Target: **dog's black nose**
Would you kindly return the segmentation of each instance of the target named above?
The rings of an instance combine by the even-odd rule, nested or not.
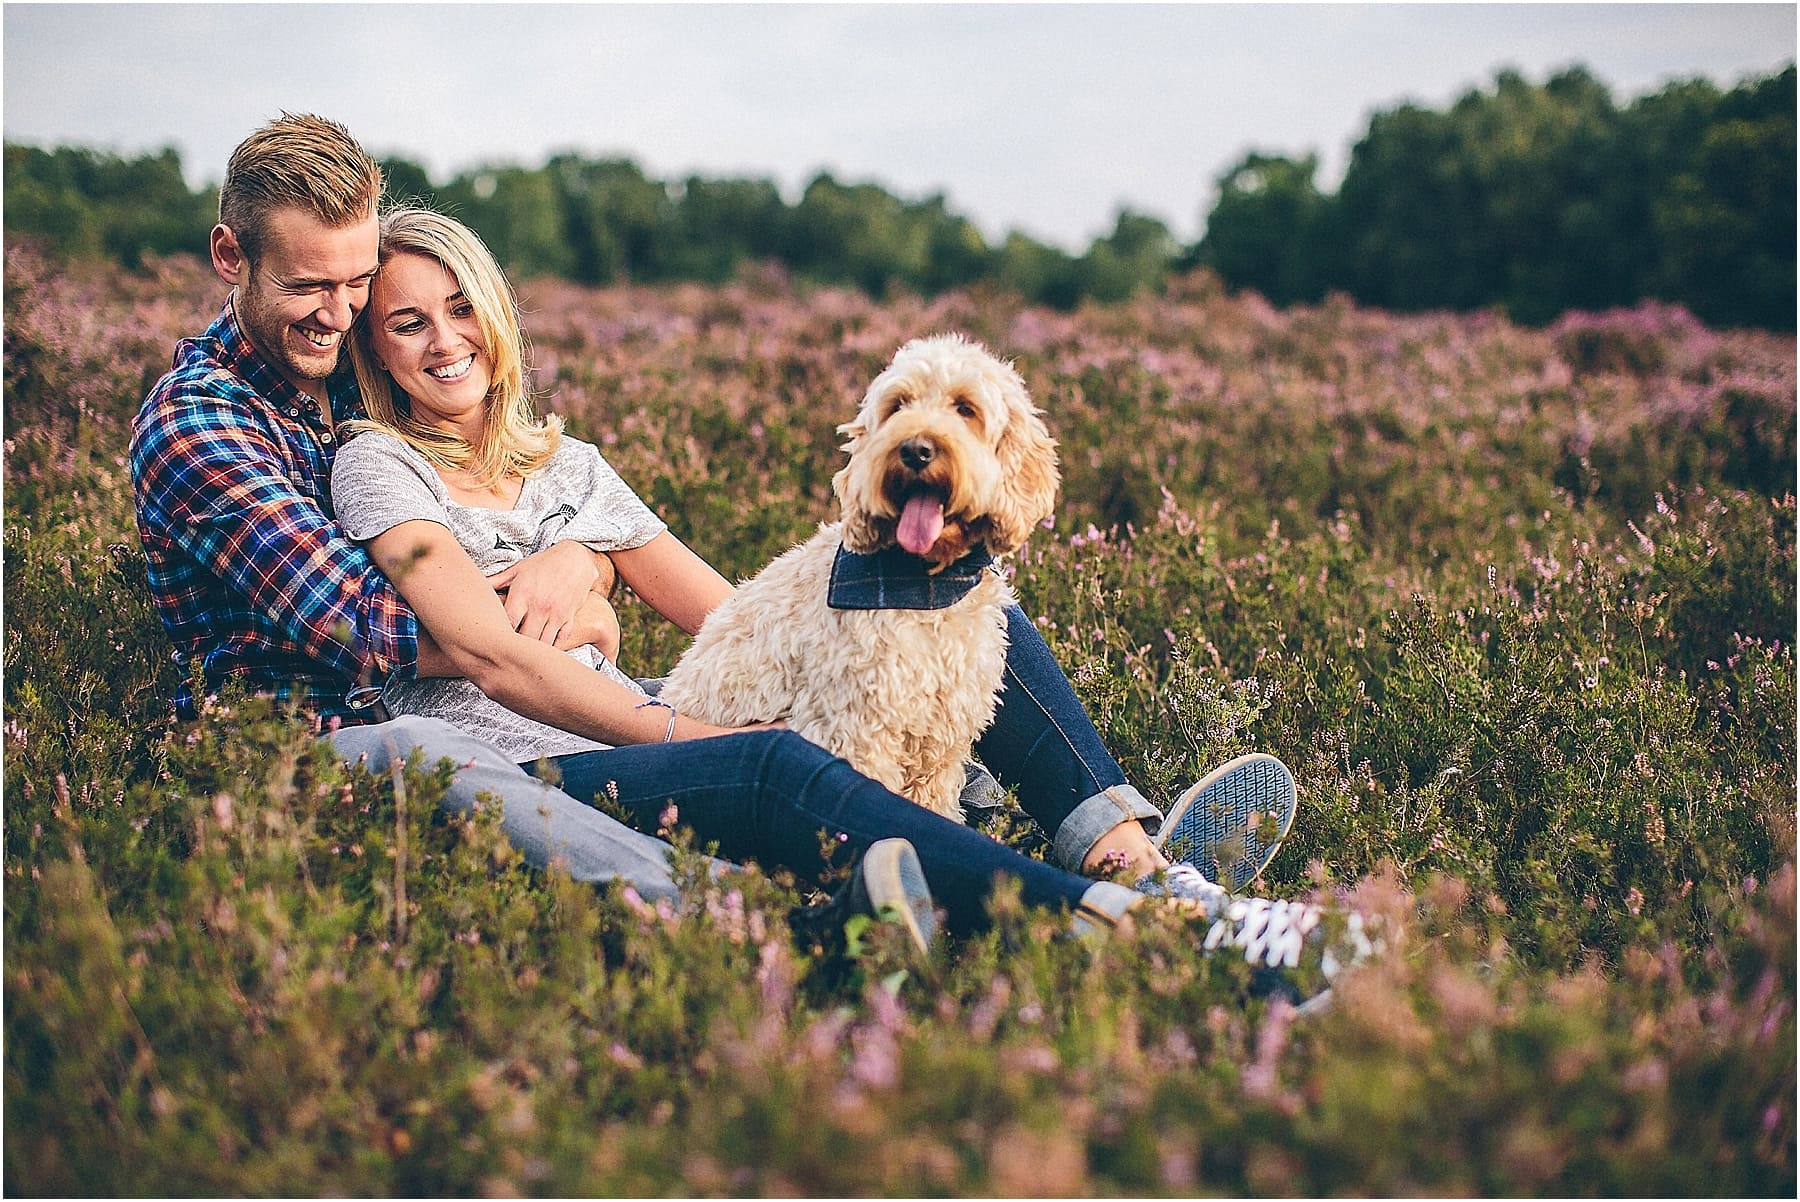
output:
[[[911,470],[920,471],[932,462],[936,453],[936,446],[928,440],[920,438],[913,438],[902,443],[899,449],[899,454],[904,465]]]

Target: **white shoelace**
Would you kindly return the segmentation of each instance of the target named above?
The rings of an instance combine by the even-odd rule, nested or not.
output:
[[[1239,898],[1233,900],[1209,931],[1203,947],[1209,951],[1225,946],[1243,947],[1246,962],[1262,962],[1271,967],[1297,967],[1305,936],[1319,925],[1323,913],[1318,906],[1300,902],[1274,901],[1263,898]]]
[[[1355,964],[1383,950],[1384,941],[1370,932],[1375,929],[1373,923],[1365,923],[1363,914],[1352,911],[1348,916],[1346,930],[1348,964]],[[1328,981],[1345,965],[1328,945],[1323,955],[1322,970]]]
[[[1315,904],[1254,898],[1233,899],[1223,915],[1214,922],[1203,945],[1207,951],[1234,946],[1243,948],[1246,961],[1254,964],[1260,961],[1271,967],[1297,967],[1306,936],[1319,926],[1325,911]],[[1380,952],[1383,941],[1372,937],[1363,915],[1353,911],[1347,915],[1341,952],[1328,944],[1322,951],[1321,969],[1327,980],[1334,978],[1342,968]]]
[[[1139,883],[1139,891],[1173,899],[1196,902],[1204,906],[1209,915],[1225,907],[1230,902],[1230,895],[1224,887],[1210,880],[1196,868],[1186,863],[1176,863],[1163,870],[1160,882],[1155,876],[1148,877]]]

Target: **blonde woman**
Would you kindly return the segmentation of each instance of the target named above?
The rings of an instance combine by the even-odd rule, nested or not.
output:
[[[818,875],[821,829],[851,853],[889,837],[909,840],[954,928],[977,928],[996,875],[1017,877],[1026,902],[1068,909],[1080,928],[1116,926],[1145,893],[1171,893],[1219,913],[1227,894],[1188,865],[1168,865],[1140,822],[1161,819],[1125,782],[1029,621],[1015,613],[1002,713],[977,750],[1052,835],[1056,853],[1072,868],[1119,862],[1139,869],[1142,889],[1134,890],[1018,855],[990,838],[913,805],[792,732],[776,729],[733,731],[706,725],[660,705],[593,646],[561,648],[512,628],[490,575],[555,540],[574,539],[610,553],[619,575],[650,607],[692,634],[731,586],[669,531],[590,446],[564,434],[559,419],[536,415],[525,382],[524,341],[510,287],[479,238],[451,218],[420,209],[399,209],[382,219],[379,271],[351,351],[367,415],[337,455],[332,492],[339,520],[395,583],[460,678],[418,679],[389,689],[384,699],[397,712],[436,714],[500,746],[524,766],[548,761],[573,797],[610,796],[645,831],[657,829],[672,804],[682,823],[726,857]],[[1223,797],[1292,817],[1293,780],[1270,756],[1228,766],[1188,794],[1181,809],[1215,813]],[[1272,846],[1251,848],[1258,869]]]

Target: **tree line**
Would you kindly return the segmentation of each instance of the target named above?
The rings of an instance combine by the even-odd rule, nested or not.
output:
[[[1369,304],[1399,310],[1498,306],[1517,320],[1538,324],[1569,308],[1600,309],[1651,297],[1682,303],[1709,323],[1795,328],[1795,69],[1722,90],[1705,81],[1678,82],[1621,109],[1601,83],[1577,67],[1534,87],[1515,72],[1502,72],[1491,91],[1470,91],[1441,113],[1409,104],[1373,116],[1335,195],[1318,190],[1317,159],[1251,153],[1218,179],[1219,197],[1193,255],[1233,285],[1255,287],[1276,304],[1315,300],[1338,290]]]
[[[1057,308],[1072,309],[1085,298],[1107,303],[1160,283],[1184,249],[1163,222],[1128,210],[1118,214],[1114,230],[1078,257],[1015,232],[993,247],[970,220],[951,211],[943,195],[908,201],[870,183],[842,183],[828,172],[813,177],[796,203],[787,202],[774,180],[763,178],[652,179],[633,160],[558,154],[539,169],[512,165],[472,169],[438,186],[416,162],[396,157],[382,160],[390,200],[420,202],[456,215],[480,233],[503,265],[518,276],[548,275],[590,284],[728,281],[751,263],[776,261],[802,281],[855,286],[879,298],[898,288],[929,294],[986,281]],[[190,190],[174,149],[131,159],[81,147],[40,148],[5,144],[5,229],[8,236],[29,236],[60,257],[112,259],[134,268],[150,256],[203,251],[217,211],[217,186]]]
[[[1252,152],[1223,174],[1200,241],[1185,246],[1160,219],[1128,209],[1079,256],[1012,231],[995,245],[938,194],[915,200],[821,172],[792,203],[770,178],[651,178],[631,159],[558,154],[540,167],[480,166],[435,184],[419,164],[403,158],[385,159],[390,195],[451,211],[479,231],[510,271],[592,283],[730,280],[751,263],[775,261],[801,281],[853,285],[879,297],[901,288],[927,294],[983,282],[1057,308],[1118,301],[1175,273],[1208,266],[1233,288],[1255,289],[1277,304],[1319,300],[1332,291],[1394,310],[1499,308],[1520,322],[1541,323],[1570,308],[1600,309],[1652,297],[1682,304],[1713,324],[1795,328],[1795,69],[1722,89],[1701,79],[1676,83],[1621,108],[1589,72],[1573,67],[1536,86],[1510,70],[1440,112],[1408,103],[1373,116],[1334,195],[1317,186],[1318,159]],[[216,188],[189,189],[173,149],[131,159],[80,147],[42,148],[5,145],[5,233],[41,239],[53,253],[139,264],[145,256],[200,250],[216,214]]]

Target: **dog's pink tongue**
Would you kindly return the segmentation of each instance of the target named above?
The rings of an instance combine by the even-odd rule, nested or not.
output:
[[[938,540],[944,525],[943,502],[931,494],[917,494],[908,500],[900,517],[896,532],[896,540],[903,549],[914,555],[925,555]]]

